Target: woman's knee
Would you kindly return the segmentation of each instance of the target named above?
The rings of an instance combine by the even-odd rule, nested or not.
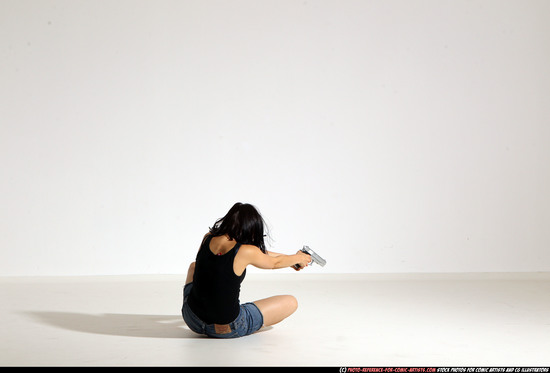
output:
[[[279,295],[259,300],[254,302],[264,317],[264,326],[268,326],[273,325],[292,315],[297,310],[298,304],[297,299],[291,295]]]
[[[294,296],[290,295],[285,295],[286,299],[287,305],[292,314],[293,313],[297,310],[298,306],[298,302],[296,298]]]
[[[290,295],[280,295],[279,298],[280,306],[282,306],[281,310],[283,314],[284,319],[285,318],[293,314],[297,310],[298,306],[298,302],[296,298],[294,296]]]

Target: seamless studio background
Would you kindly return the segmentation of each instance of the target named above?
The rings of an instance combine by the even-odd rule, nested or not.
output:
[[[550,272],[550,1],[320,0],[144,1],[2,0],[0,4],[0,276],[144,274],[184,273],[207,229],[237,201],[253,203],[270,225],[271,250],[290,253],[307,244],[327,260],[326,268],[310,267],[310,273],[493,272]]]

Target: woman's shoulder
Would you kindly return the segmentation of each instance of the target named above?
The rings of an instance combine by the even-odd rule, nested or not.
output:
[[[204,235],[202,240],[201,243],[200,247],[202,247],[206,242],[209,238],[212,238],[212,236],[210,232],[209,232]]]
[[[261,251],[260,248],[254,245],[250,244],[241,244],[239,250],[239,252],[243,251],[246,253],[254,253],[258,251],[262,252]]]

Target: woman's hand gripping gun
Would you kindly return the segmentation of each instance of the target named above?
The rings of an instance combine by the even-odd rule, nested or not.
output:
[[[315,263],[321,266],[325,266],[326,262],[326,261],[315,252],[307,246],[302,246],[304,247],[300,250],[306,254],[310,255],[312,260],[311,264]],[[299,264],[295,264],[293,267],[296,269],[300,268]]]

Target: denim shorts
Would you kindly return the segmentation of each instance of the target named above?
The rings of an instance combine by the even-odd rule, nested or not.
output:
[[[240,305],[240,310],[239,314],[235,320],[229,324],[231,331],[227,333],[223,334],[216,333],[214,324],[206,324],[196,316],[190,308],[187,302],[193,283],[190,283],[185,285],[183,293],[183,298],[182,315],[185,322],[191,330],[199,334],[204,334],[210,337],[221,338],[233,338],[245,336],[253,333],[260,329],[263,325],[263,316],[257,306],[253,303],[245,303]]]

